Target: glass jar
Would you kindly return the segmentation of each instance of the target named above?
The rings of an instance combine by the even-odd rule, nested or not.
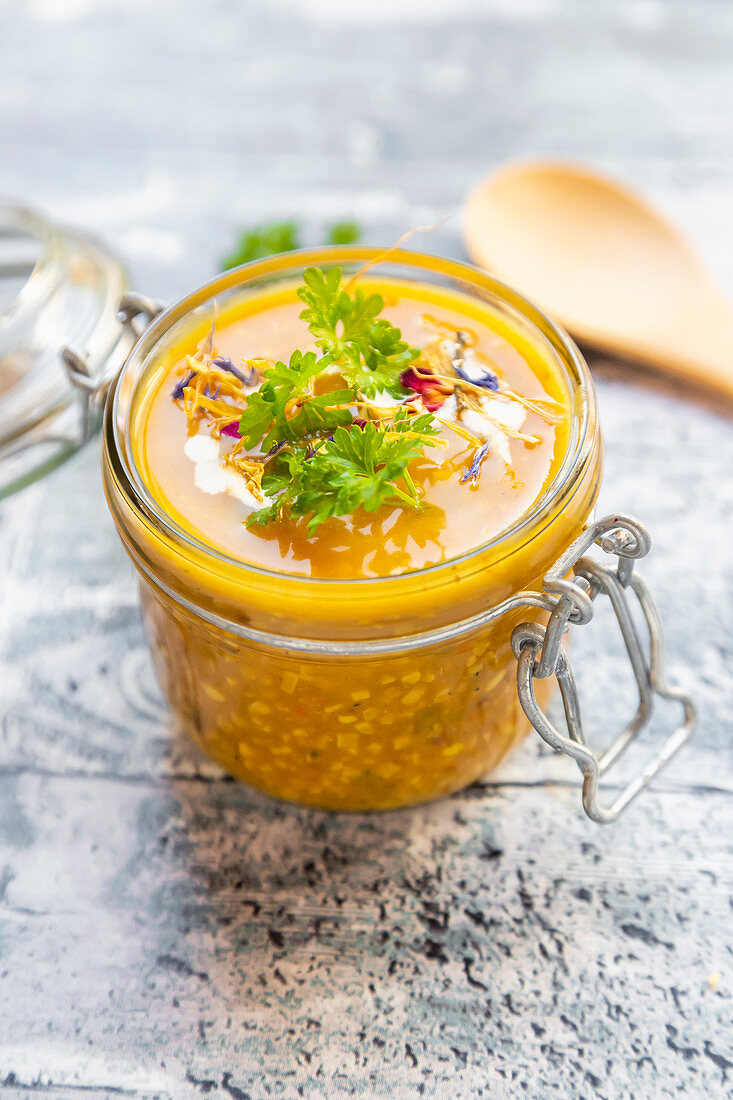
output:
[[[637,579],[628,566],[647,549],[643,528],[622,516],[588,525],[601,481],[602,450],[593,386],[587,367],[573,342],[527,300],[488,275],[460,263],[400,250],[379,266],[388,278],[448,287],[505,314],[555,363],[573,411],[568,447],[557,476],[525,516],[500,537],[448,562],[396,576],[353,580],[323,580],[272,571],[238,561],[202,543],[167,516],[146,486],[136,465],[131,440],[144,383],[185,327],[209,328],[216,303],[299,278],[306,266],[339,264],[347,273],[380,256],[375,249],[349,247],[320,249],[263,260],[226,273],[154,318],[133,349],[107,402],[104,427],[103,480],[113,519],[139,576],[143,612],[160,681],[178,722],[205,751],[236,777],[282,799],[328,809],[373,810],[416,803],[453,792],[492,770],[533,723],[547,741],[575,756],[586,774],[586,809],[597,820],[611,820],[621,808],[601,809],[594,788],[604,763],[588,750],[576,716],[561,638],[569,623],[589,621],[594,597],[607,590],[616,608],[615,584],[626,596]],[[599,537],[619,560],[618,581],[587,572],[582,553]],[[555,675],[559,680],[568,717],[569,737],[559,735],[542,711]],[[637,671],[651,692],[651,662],[642,659]],[[690,734],[693,715],[686,713],[684,737]],[[619,737],[627,743],[643,723]]]
[[[0,498],[16,490],[57,466],[81,446],[100,422],[103,381],[116,373],[135,340],[127,330],[121,332],[116,315],[128,279],[120,262],[108,250],[88,236],[53,224],[39,213],[19,206],[0,203]],[[86,349],[75,357],[78,370],[66,370],[59,353],[62,343]]]

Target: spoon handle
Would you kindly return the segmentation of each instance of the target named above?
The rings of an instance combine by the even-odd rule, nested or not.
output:
[[[669,371],[690,382],[707,390],[713,390],[733,402],[733,344],[731,344],[727,358],[724,362],[718,357],[705,359],[669,361]]]

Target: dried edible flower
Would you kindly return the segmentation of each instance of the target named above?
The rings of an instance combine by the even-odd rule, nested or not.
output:
[[[243,445],[241,441],[224,457],[224,464],[238,472],[244,479],[248,490],[259,503],[263,501],[262,479],[264,471],[264,466],[262,462],[243,453],[240,449]]]
[[[430,412],[435,412],[443,403],[452,391],[446,384],[434,375],[427,373],[418,372],[414,367],[410,367],[400,375],[400,382],[403,388],[416,392],[421,398],[426,409]]]
[[[194,370],[190,370],[187,375],[178,381],[172,392],[172,398],[176,400],[183,400],[185,395],[184,391],[191,383],[196,376],[198,372]]]
[[[494,392],[499,392],[499,381],[497,376],[493,371],[488,368],[482,368],[480,374],[472,375],[467,372],[456,359],[452,362],[453,369],[458,377],[471,384],[488,390]]]
[[[463,347],[474,347],[478,342],[478,335],[474,330],[468,329],[463,329],[457,330],[454,323],[450,321],[441,319],[425,312],[422,316],[422,320],[425,325],[436,329],[443,334],[443,337],[452,340],[457,340]]]
[[[490,445],[486,441],[482,446],[477,449],[475,453],[470,467],[460,477],[460,483],[463,484],[468,481],[477,482],[480,474],[480,469],[482,464],[488,455]]]
[[[282,440],[272,444],[264,457],[265,459],[269,459],[273,457],[286,447],[288,446],[288,441]]]
[[[247,363],[248,369],[247,373],[235,365],[231,359],[227,356],[217,355],[211,359],[212,365],[233,375],[247,387],[254,385],[258,381],[260,376],[257,368],[251,364]]]

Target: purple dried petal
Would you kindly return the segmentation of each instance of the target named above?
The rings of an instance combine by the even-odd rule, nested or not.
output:
[[[229,357],[220,355],[212,359],[212,364],[224,371],[232,374],[246,386],[253,385],[259,376],[257,370],[253,367],[247,375],[241,368],[237,367]]]
[[[184,398],[184,390],[196,376],[198,372],[191,369],[188,374],[177,383],[172,392],[172,398],[178,400]]]
[[[489,453],[489,444],[488,441],[476,450],[470,467],[459,479],[460,483],[462,484],[470,480],[474,482],[478,480],[481,465]]]
[[[275,455],[283,448],[287,445],[287,441],[278,441],[272,445],[264,457],[269,458]]]
[[[453,369],[458,376],[465,381],[494,392],[497,392],[499,388],[499,381],[497,375],[488,368],[484,368],[481,375],[477,377],[473,377],[461,368],[461,366],[454,362]]]
[[[235,438],[241,438],[241,434],[239,430],[239,421],[232,421],[221,428],[220,433],[221,435],[228,436]]]

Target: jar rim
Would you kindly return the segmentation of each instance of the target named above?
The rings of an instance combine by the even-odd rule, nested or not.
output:
[[[571,496],[593,454],[596,414],[594,385],[585,360],[568,334],[524,295],[472,264],[409,250],[347,245],[297,250],[250,262],[222,273],[181,298],[159,314],[143,332],[126,359],[106,402],[104,425],[105,450],[117,484],[138,517],[158,535],[162,534],[182,550],[218,563],[239,577],[255,575],[295,585],[350,589],[431,576],[471,562],[505,546],[508,554],[533,538],[552,517],[559,499]],[[566,453],[554,479],[514,524],[472,549],[438,563],[385,576],[345,578],[314,577],[266,567],[234,557],[194,536],[170,518],[147,486],[136,465],[129,442],[129,417],[125,417],[121,408],[122,383],[129,371],[143,364],[173,325],[219,294],[271,276],[280,277],[312,265],[371,264],[387,263],[410,268],[417,278],[421,271],[454,279],[469,291],[478,289],[519,313],[523,322],[547,341],[559,358],[571,387],[573,426]]]
[[[0,222],[5,230],[13,230],[25,235],[39,246],[38,254],[28,269],[24,282],[18,289],[14,297],[5,304],[0,312],[0,324],[5,336],[16,326],[21,325],[27,316],[40,307],[58,283],[61,276],[54,266],[60,252],[61,230],[40,212],[24,205],[4,201],[0,206]]]

